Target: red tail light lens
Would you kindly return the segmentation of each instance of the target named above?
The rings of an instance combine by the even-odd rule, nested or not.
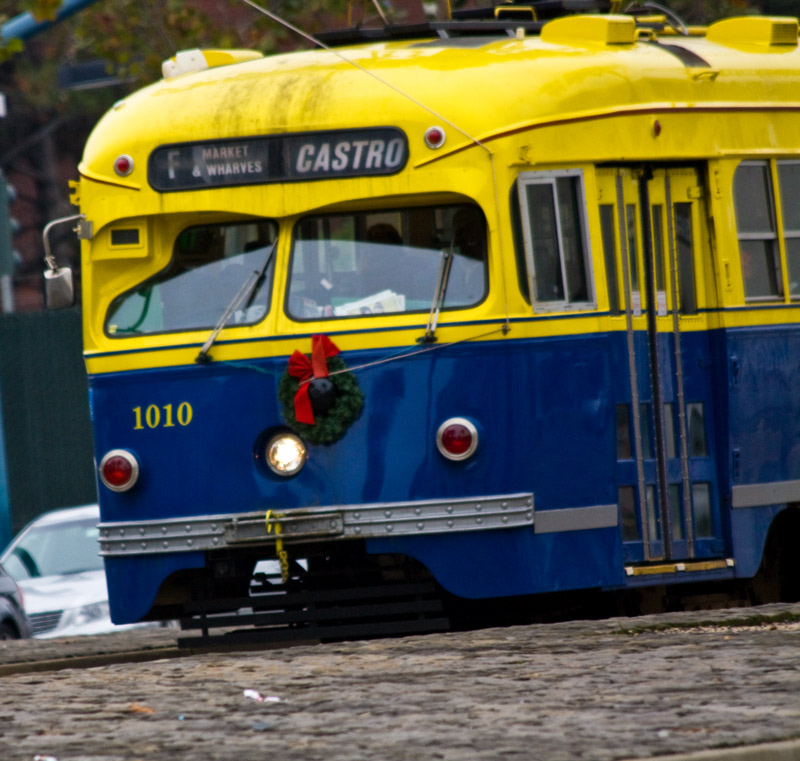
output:
[[[448,459],[455,461],[459,461],[467,459],[474,454],[478,445],[478,432],[474,424],[465,418],[450,418],[441,425],[437,432],[437,446],[441,454]]]
[[[131,489],[138,480],[139,472],[139,464],[135,457],[126,450],[117,449],[109,451],[103,458],[99,467],[99,473],[102,483],[112,491],[121,492]]]

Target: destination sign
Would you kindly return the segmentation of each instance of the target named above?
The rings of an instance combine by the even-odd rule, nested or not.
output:
[[[159,147],[149,156],[148,181],[156,191],[171,191],[269,183],[394,174],[402,170],[408,159],[408,144],[405,134],[397,128],[384,127],[358,130],[343,130],[174,144]]]

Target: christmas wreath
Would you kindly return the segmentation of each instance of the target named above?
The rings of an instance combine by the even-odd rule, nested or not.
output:
[[[314,335],[312,339],[311,358],[297,351],[290,357],[288,367],[279,383],[278,396],[284,416],[291,428],[308,442],[316,444],[330,444],[340,439],[362,411],[364,396],[354,375],[346,370],[346,363],[338,356],[339,348],[325,335]]]

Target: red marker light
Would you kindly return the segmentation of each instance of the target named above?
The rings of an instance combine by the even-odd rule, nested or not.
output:
[[[434,126],[427,129],[424,136],[425,143],[429,148],[436,149],[442,147],[446,139],[445,131],[442,128]]]
[[[126,491],[133,487],[138,479],[139,471],[139,464],[135,457],[128,451],[119,449],[109,451],[103,458],[100,464],[99,473],[102,483],[111,490],[118,492]]]
[[[469,430],[463,425],[451,425],[446,428],[442,435],[442,446],[452,455],[462,455],[469,450],[472,444],[472,436]]]
[[[467,459],[476,451],[478,443],[478,433],[476,427],[469,421],[464,418],[452,418],[445,421],[439,428],[437,432],[437,446],[441,454],[448,459],[455,461],[459,461]]]
[[[133,170],[134,166],[133,159],[127,155],[119,155],[114,162],[114,171],[120,176],[129,176]]]

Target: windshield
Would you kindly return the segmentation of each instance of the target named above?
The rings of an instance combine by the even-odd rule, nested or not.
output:
[[[486,294],[486,223],[482,212],[476,205],[455,205],[310,216],[301,220],[295,228],[288,298],[288,314],[297,319],[314,319],[431,310],[444,252],[453,252],[443,308],[465,307],[479,303]]]
[[[99,554],[97,521],[92,518],[83,520],[35,526],[24,532],[6,551],[2,559],[3,565],[8,573],[18,581],[30,578],[76,573],[103,569],[103,561]]]
[[[191,227],[181,232],[175,242],[172,259],[168,267],[159,274],[118,298],[111,305],[106,323],[106,331],[111,335],[120,336],[213,328],[248,278],[263,268],[277,235],[277,225],[271,221],[200,225]],[[261,321],[268,311],[272,266],[246,308],[236,312],[229,321],[229,325],[248,325]]]

